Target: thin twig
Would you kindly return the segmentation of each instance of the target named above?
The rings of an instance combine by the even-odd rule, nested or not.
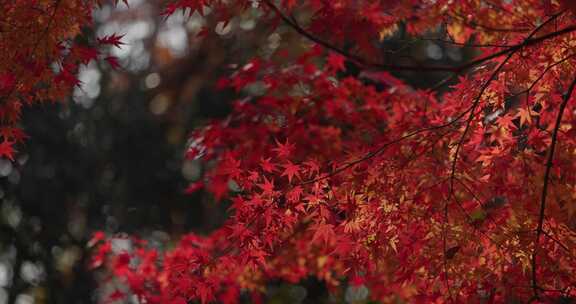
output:
[[[493,80],[497,77],[501,70],[514,55],[518,51],[522,48],[520,47],[508,53],[505,59],[501,61],[481,87],[479,92],[473,103],[464,129],[456,147],[451,167],[449,189],[448,196],[444,204],[443,242],[444,248],[444,258],[446,282],[448,291],[450,292],[450,287],[448,279],[447,256],[447,230],[446,226],[448,222],[449,211],[448,208],[448,202],[451,198],[455,198],[454,185],[454,181],[456,173],[456,167],[458,162],[459,154],[476,114],[476,109],[480,104],[480,102],[485,92]],[[535,28],[531,31],[520,45],[522,45],[531,39],[537,33],[548,24],[558,17],[562,13],[559,13],[549,18],[539,26]]]
[[[467,109],[452,120],[444,124],[436,125],[415,130],[405,135],[392,140],[382,145],[378,148],[373,151],[366,154],[362,157],[356,160],[350,162],[334,170],[327,174],[317,178],[300,183],[300,185],[304,185],[312,183],[323,180],[329,178],[350,168],[360,163],[370,159],[378,155],[384,151],[390,146],[397,143],[421,133],[437,130],[448,127],[454,124],[464,117],[473,107],[470,107]]]
[[[564,111],[569,101],[576,84],[576,76],[570,84],[564,96],[561,104],[558,113],[553,131],[549,153],[547,159],[543,183],[537,229],[534,244],[534,248],[532,256],[532,287],[535,299],[539,299],[539,295],[540,287],[538,283],[537,273],[538,269],[537,257],[540,245],[540,239],[543,232],[543,227],[545,216],[546,202],[551,171],[553,164],[554,154],[557,142],[557,139]]]
[[[481,57],[464,64],[457,66],[405,65],[401,65],[382,63],[371,61],[351,53],[320,38],[315,36],[296,23],[289,17],[284,14],[271,0],[263,0],[263,3],[271,9],[285,24],[289,26],[298,33],[313,42],[323,47],[339,54],[367,68],[388,70],[403,71],[432,72],[447,72],[459,74],[476,66],[487,61],[503,56],[510,53],[515,52],[522,48],[537,44],[543,41],[576,31],[576,25],[572,25],[551,33],[533,39],[534,30],[530,36],[521,43],[512,46],[486,56]],[[562,12],[553,16],[547,21],[536,28],[536,31],[540,29],[551,20],[556,19]]]

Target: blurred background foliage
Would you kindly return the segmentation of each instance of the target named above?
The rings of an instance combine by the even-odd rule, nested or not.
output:
[[[94,63],[82,68],[78,75],[82,83],[69,100],[24,110],[24,127],[30,138],[20,149],[17,162],[0,159],[0,303],[100,303],[119,282],[102,282],[103,274],[89,269],[90,248],[87,244],[93,231],[102,230],[109,234],[124,233],[139,235],[161,249],[169,248],[185,232],[206,233],[223,222],[226,204],[214,204],[211,198],[201,192],[190,195],[183,194],[187,185],[199,178],[202,170],[198,162],[184,159],[189,132],[209,120],[226,117],[234,98],[259,94],[258,85],[241,92],[215,90],[215,82],[254,56],[270,57],[280,47],[296,54],[307,41],[285,26],[274,28],[264,22],[255,10],[236,17],[228,25],[215,23],[209,13],[204,16],[177,14],[165,19],[160,16],[161,1],[130,0],[128,6],[105,6],[95,11],[95,35],[124,34],[122,48],[110,50],[120,58],[122,71]],[[418,40],[405,36],[401,27],[397,33],[382,42],[383,60],[428,62],[456,64],[470,57],[474,52],[438,42],[444,29],[433,29],[428,40]],[[345,288],[337,295],[330,295],[320,282],[311,278],[297,285],[271,281],[265,295],[266,303],[366,303],[367,288]],[[416,87],[431,87],[447,75],[407,72],[399,76]],[[362,77],[361,69],[347,62],[347,71],[340,76]],[[386,86],[365,78],[366,83],[380,87]],[[210,29],[208,35],[199,35],[204,27]],[[129,246],[118,241],[117,247]],[[252,302],[247,295],[244,302]]]

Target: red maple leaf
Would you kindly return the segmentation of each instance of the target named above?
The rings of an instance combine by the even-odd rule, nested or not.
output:
[[[12,141],[17,143],[21,143],[28,137],[21,128],[9,126],[5,126],[7,127],[0,127],[0,134],[4,139],[6,141]]]
[[[272,173],[275,171],[276,167],[271,161],[271,158],[262,158],[260,162],[261,169],[268,173]]]
[[[0,144],[0,157],[2,157],[7,158],[13,161],[14,161],[14,155],[15,151],[13,147],[13,144],[15,144],[11,141],[5,140],[1,143]]]
[[[221,199],[225,197],[229,190],[228,181],[228,180],[220,176],[212,179],[207,185],[208,190],[213,194],[216,200],[216,201],[220,201]]]
[[[235,179],[239,178],[241,173],[242,173],[240,169],[241,161],[237,159],[236,159],[229,155],[225,159],[222,163],[220,167],[220,172],[223,174]]]
[[[202,304],[210,303],[214,300],[215,296],[214,291],[214,287],[209,284],[205,283],[200,283],[196,285],[196,291],[199,297]]]
[[[273,180],[269,180],[265,177],[263,177],[264,181],[263,183],[257,184],[262,190],[264,195],[272,195],[274,192],[274,185]]]
[[[304,165],[308,167],[308,171],[310,176],[312,176],[318,174],[320,170],[320,167],[317,161],[312,159],[310,159],[306,161],[305,160]]]
[[[204,187],[204,183],[201,181],[196,181],[198,182],[191,183],[184,191],[184,193],[189,194],[195,193],[196,192],[200,190]]]
[[[98,43],[102,44],[111,45],[120,48],[120,47],[125,44],[120,40],[124,37],[124,35],[120,35],[112,34],[113,35],[108,35],[101,38],[97,38]]]
[[[292,179],[294,176],[298,177],[300,168],[299,166],[288,161],[288,162],[283,165],[284,169],[281,176],[287,176],[288,178],[289,183],[291,183]]]
[[[331,52],[328,56],[327,61],[328,64],[330,68],[336,71],[342,71],[346,69],[345,64],[345,60],[347,59],[343,56],[339,54]]]
[[[120,64],[117,57],[113,56],[109,56],[105,58],[105,59],[111,67],[115,70],[119,69],[120,68]]]
[[[287,195],[287,197],[288,201],[293,202],[298,202],[303,192],[303,190],[301,186],[296,186],[290,190]]]
[[[516,128],[515,124],[513,122],[514,118],[509,115],[504,115],[500,117],[499,117],[497,121],[498,125],[502,126],[502,127],[510,130],[511,129]]]
[[[284,144],[283,144],[276,140],[276,148],[271,149],[276,152],[277,152],[278,156],[285,159],[289,157],[295,149],[295,145],[291,143],[290,143],[288,139],[287,138]]]
[[[87,64],[91,61],[96,59],[99,55],[99,51],[96,49],[88,47],[77,46],[73,49],[73,53],[77,54],[77,55],[83,64]]]
[[[320,241],[326,244],[330,243],[335,239],[336,235],[334,231],[334,225],[322,223],[317,225],[314,228],[315,231],[313,237],[312,242]]]

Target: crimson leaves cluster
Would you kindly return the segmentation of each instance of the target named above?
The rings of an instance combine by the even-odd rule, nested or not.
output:
[[[414,1],[180,0],[167,3],[164,13],[211,14],[224,24],[247,10],[261,10],[260,27],[285,28],[301,36],[303,46],[296,55],[283,44],[273,55],[254,57],[217,84],[240,92],[255,84],[265,87],[264,94],[237,100],[229,117],[193,131],[186,157],[201,161],[206,173],[186,191],[193,192],[203,189],[218,201],[231,200],[230,215],[223,226],[208,235],[188,234],[172,249],[163,253],[134,237],[132,251],[113,251],[112,240],[99,232],[91,244],[96,248],[93,267],[107,266],[113,277],[121,279],[128,289],[111,294],[111,301],[133,295],[143,303],[186,303],[190,301],[236,303],[242,292],[261,293],[267,281],[279,279],[294,283],[314,275],[337,293],[342,285],[364,286],[373,300],[384,302],[469,302],[552,301],[576,296],[576,169],[573,160],[576,152],[576,106],[574,102],[576,40],[574,8],[570,1],[502,0]],[[36,1],[34,5],[48,14],[29,17],[34,12],[22,2],[3,2],[1,48],[6,57],[0,63],[1,120],[7,124],[2,134],[5,144],[22,137],[12,129],[20,104],[62,97],[68,88],[77,84],[73,72],[80,63],[98,58],[96,49],[71,43],[80,26],[87,25],[93,2],[63,1]],[[440,43],[472,48],[477,57],[456,66],[389,61],[379,46],[402,27],[416,39],[426,40],[430,33],[443,32]],[[394,76],[393,72],[444,73],[447,78],[431,89],[416,89]],[[348,61],[360,67],[361,77],[341,77]],[[20,27],[34,29],[28,42],[9,35]],[[96,43],[119,46],[119,36],[97,38]],[[362,77],[381,84],[380,88],[367,83]]]

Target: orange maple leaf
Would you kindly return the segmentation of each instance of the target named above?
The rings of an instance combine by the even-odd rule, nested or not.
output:
[[[521,127],[525,125],[526,123],[531,124],[532,122],[531,114],[532,114],[529,110],[524,108],[520,108],[516,117],[519,117],[520,119],[520,125]]]

